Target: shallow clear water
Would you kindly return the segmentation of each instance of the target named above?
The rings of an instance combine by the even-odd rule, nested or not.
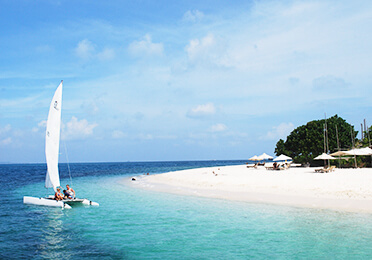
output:
[[[26,195],[41,196],[45,195],[44,187],[45,165],[0,165],[1,180],[2,188],[0,192],[3,201],[0,205],[0,258],[75,259],[83,258],[92,259],[264,259],[272,258],[279,259],[319,258],[324,259],[367,259],[372,257],[372,215],[322,210],[287,207],[191,197],[148,191],[136,188],[130,179],[133,175],[147,173],[151,174],[186,168],[238,164],[242,161],[212,162],[168,162],[146,163],[72,164],[73,186],[79,197],[85,197],[100,203],[100,207],[78,207],[68,210],[22,204],[22,197]],[[61,165],[61,184],[65,185],[69,180],[66,165]]]

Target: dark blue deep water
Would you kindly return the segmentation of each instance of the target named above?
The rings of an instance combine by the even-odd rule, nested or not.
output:
[[[71,210],[38,206],[24,205],[22,201],[23,196],[43,196],[47,194],[44,185],[46,165],[42,164],[0,165],[1,188],[0,193],[0,259],[192,259],[372,259],[372,215],[324,210],[296,208],[209,199],[154,192],[136,188],[129,183],[132,176],[148,173],[153,174],[191,168],[243,164],[245,161],[198,161],[194,162],[138,162],[116,163],[91,163],[71,164],[72,184],[79,197],[85,197],[100,203],[100,207],[76,207]],[[61,185],[71,184],[66,163],[60,165]]]

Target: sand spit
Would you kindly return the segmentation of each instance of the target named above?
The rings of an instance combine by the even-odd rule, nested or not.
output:
[[[293,168],[277,171],[267,170],[263,167],[257,169],[248,168],[244,165],[233,166],[202,168],[179,171],[153,175],[139,176],[132,182],[135,186],[163,192],[231,200],[286,205],[313,208],[324,208],[336,210],[358,212],[367,212],[372,213],[372,169],[338,169],[330,173],[315,173],[315,168]]]

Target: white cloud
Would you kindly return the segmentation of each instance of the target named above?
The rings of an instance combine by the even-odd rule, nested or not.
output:
[[[169,140],[173,140],[177,139],[177,135],[160,135],[155,138],[160,139]]]
[[[11,137],[5,137],[11,134],[10,131],[11,133],[12,128],[10,124],[8,124],[3,127],[0,127],[0,145],[2,146],[8,145],[13,142]],[[4,137],[1,137],[2,136]]]
[[[8,144],[12,143],[12,139],[13,138],[10,137],[0,140],[0,144],[1,146],[10,145]]]
[[[204,13],[198,10],[189,10],[183,15],[183,19],[182,20],[186,22],[194,22],[192,23],[198,22],[202,20],[204,16]]]
[[[86,39],[84,39],[77,44],[79,45],[75,48],[75,52],[77,56],[83,59],[89,59],[94,56],[95,51],[95,47],[93,44],[93,43]]]
[[[219,123],[220,124],[216,124],[210,127],[210,131],[213,132],[223,132],[227,130],[227,126],[225,124]]]
[[[216,36],[216,35],[212,33],[208,33],[207,35],[199,39],[194,39],[190,40],[188,45],[185,48],[186,54],[187,52],[189,62],[192,64],[200,64],[210,66],[227,67],[231,67],[231,61],[229,61],[231,58],[229,53],[232,45],[236,44],[225,37]]]
[[[73,116],[69,122],[64,125],[63,126],[62,137],[67,140],[78,139],[84,139],[92,135],[93,133],[93,129],[99,125],[94,123],[90,125],[86,119],[81,119],[80,121],[75,117]]]
[[[89,115],[95,115],[100,111],[99,106],[102,100],[96,99],[91,101],[86,101],[82,103],[80,107],[83,109],[84,109],[85,113]]]
[[[9,132],[11,129],[11,125],[9,124],[5,125],[4,127],[0,127],[0,134],[3,134]]]
[[[38,123],[38,127],[46,127],[47,123],[47,121],[45,120],[43,120]]]
[[[313,84],[314,90],[320,91],[318,90],[331,91],[343,91],[351,84],[346,83],[344,79],[336,77],[329,75],[325,76],[319,77],[313,80]]]
[[[206,57],[210,51],[216,44],[215,38],[213,34],[209,34],[204,37],[205,38],[200,39],[196,39],[190,40],[189,44],[187,45],[185,49],[187,53],[190,60],[196,60],[197,58]]]
[[[113,139],[121,139],[127,137],[127,134],[119,130],[115,130],[111,133],[113,134],[111,135]]]
[[[102,51],[96,50],[96,45],[87,39],[83,39],[85,40],[80,41],[75,49],[75,54],[80,58],[83,60],[97,59],[101,61],[105,61],[114,59],[115,57],[115,50],[111,48],[104,48]]]
[[[115,55],[115,53],[114,49],[108,48],[104,48],[102,52],[98,53],[97,56],[100,60],[110,60],[114,59]]]
[[[265,136],[261,137],[261,139],[268,140],[277,140],[281,139],[285,140],[286,138],[294,128],[294,125],[291,123],[281,123],[280,125],[273,127],[271,131],[268,132]]]
[[[23,97],[12,98],[4,99],[0,99],[0,103],[2,108],[12,109],[16,110],[15,109],[23,108],[21,109],[32,108],[34,107],[36,102],[40,100],[40,94],[37,94],[33,96]]]
[[[367,47],[366,43],[372,41],[368,35],[366,26],[372,23],[365,18],[370,15],[370,11],[355,13],[351,11],[346,15],[341,14],[347,10],[349,4],[333,5],[326,1],[311,3],[303,3],[296,1],[289,4],[274,3],[270,1],[258,1],[249,14],[242,12],[232,19],[225,21],[226,25],[215,24],[212,35],[210,27],[206,27],[207,37],[191,40],[185,50],[188,54],[191,61],[205,59],[215,64],[246,71],[252,75],[258,72],[266,75],[279,72],[293,73],[301,78],[310,75],[314,79],[320,72],[329,71],[334,75],[350,74],[350,71],[360,70],[360,66],[351,65],[361,60],[364,65],[370,64],[370,59],[366,58],[371,52]],[[220,34],[220,38],[215,37]],[[366,55],[362,56],[363,51]]]
[[[129,51],[132,55],[139,56],[149,56],[147,55],[154,56],[159,56],[163,54],[163,44],[161,43],[153,43],[150,35],[146,34],[143,38],[142,40],[132,42],[128,47]]]
[[[282,14],[285,18],[287,16],[291,18],[299,17],[305,14],[308,14],[312,12],[312,11],[316,11],[322,5],[319,3],[303,3],[299,2],[289,7],[288,7],[281,11],[281,16]]]
[[[31,131],[36,133],[42,130],[43,131],[47,130],[46,129],[47,121],[45,120],[43,120],[39,122],[37,126],[38,127],[34,127],[31,129],[33,130]]]
[[[193,108],[187,112],[187,116],[190,117],[202,117],[214,115],[216,113],[216,109],[213,103],[206,103],[208,104],[200,105],[199,105]]]
[[[139,134],[135,137],[141,140],[152,140],[154,139],[153,135],[149,134],[145,134],[141,133]]]

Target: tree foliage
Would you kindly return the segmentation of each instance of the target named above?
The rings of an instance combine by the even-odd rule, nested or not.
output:
[[[363,147],[371,146],[372,140],[371,141],[372,135],[372,126],[368,128],[367,131],[363,131],[363,135],[364,137],[363,139],[359,141],[359,145],[361,145]]]
[[[281,139],[277,142],[275,150],[276,155],[285,154],[293,158],[294,161],[301,163],[312,162],[314,158],[324,152],[333,152],[338,151],[336,128],[337,128],[339,143],[339,147],[343,150],[349,149],[353,146],[352,142],[356,140],[355,137],[358,132],[354,130],[354,127],[341,118],[336,115],[326,120],[317,120],[311,121],[306,124],[296,128],[290,134],[285,141]],[[328,150],[324,148],[324,133],[326,133],[328,137]],[[327,131],[325,131],[325,122],[326,126]]]

